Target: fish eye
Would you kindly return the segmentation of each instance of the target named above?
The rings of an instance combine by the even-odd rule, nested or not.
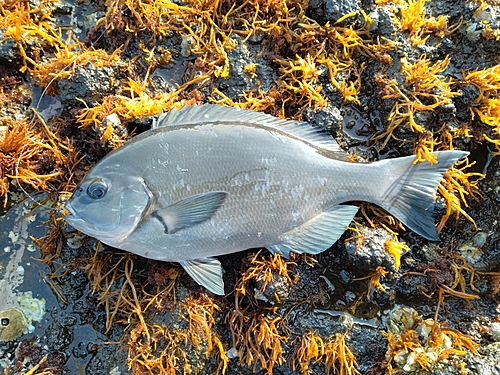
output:
[[[95,180],[89,185],[87,189],[87,193],[90,197],[95,199],[99,199],[104,197],[107,191],[107,186],[104,181],[100,180]]]

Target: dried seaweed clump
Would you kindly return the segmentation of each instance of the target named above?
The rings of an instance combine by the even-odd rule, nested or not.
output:
[[[385,241],[384,246],[386,250],[394,259],[394,267],[396,271],[398,271],[401,263],[401,256],[405,253],[409,251],[410,249],[405,242],[401,241],[400,242],[395,235],[394,239],[389,239]]]
[[[345,340],[346,334],[336,334],[324,340],[313,331],[307,330],[301,337],[297,337],[296,341],[291,353],[291,366],[293,370],[299,370],[304,374],[309,374],[311,364],[324,363],[325,374],[342,375],[362,375],[357,369],[357,364],[355,356],[346,344]]]
[[[289,261],[285,259],[279,254],[274,254],[269,259],[262,256],[257,253],[250,259],[250,266],[243,274],[235,289],[241,296],[252,295],[254,291],[258,291],[259,295],[261,295],[266,291],[267,285],[278,277],[286,279],[289,284],[292,284],[298,280],[292,279],[291,274],[295,265],[294,261]],[[254,285],[259,285],[258,289],[251,289]],[[276,297],[278,302],[280,298]]]
[[[435,17],[431,14],[426,14],[425,5],[429,0],[404,0],[396,2],[401,5],[399,16],[394,17],[394,20],[401,30],[409,32],[409,41],[416,45],[426,44],[425,43],[431,34],[441,38],[452,32],[448,28],[448,17],[442,15]]]
[[[264,294],[268,285],[277,277],[285,278],[291,285],[293,281],[289,273],[289,267],[293,266],[292,262],[285,261],[280,255],[276,254],[269,260],[257,254],[250,261],[250,266],[235,287],[235,310],[228,318],[233,340],[233,350],[239,358],[240,364],[251,366],[254,372],[259,368],[267,373],[272,374],[275,366],[279,366],[285,363],[285,346],[289,339],[290,333],[286,320],[277,313],[277,307],[260,307],[258,301],[267,299]],[[280,299],[278,295],[274,295],[275,301],[279,303]],[[254,288],[260,284],[260,289]]]
[[[55,89],[50,85],[56,80],[64,78],[70,78],[73,74],[76,67],[91,63],[96,67],[113,66],[119,61],[120,47],[110,54],[105,51],[86,48],[82,42],[71,40],[71,33],[67,39],[63,39],[62,31],[54,25],[52,11],[54,0],[41,0],[38,9],[31,9],[30,3],[25,0],[6,2],[0,6],[0,28],[5,29],[4,39],[11,38],[15,40],[23,60],[21,72],[29,71],[38,85],[46,89],[48,93],[54,93]],[[47,56],[46,61],[42,61],[41,56]]]
[[[113,114],[118,115],[120,119],[132,119],[155,115],[164,111],[172,109],[174,106],[181,107],[185,104],[189,105],[196,104],[201,104],[196,91],[186,94],[182,93],[194,82],[189,82],[170,92],[164,92],[152,89],[148,85],[148,76],[143,80],[135,80],[131,78],[125,83],[122,89],[123,94],[107,96],[103,98],[102,103],[90,107],[82,100],[80,100],[85,106],[76,117],[82,128],[94,127],[94,129],[98,128],[105,118]]]
[[[42,119],[38,118],[32,125],[25,120],[14,121],[5,119],[1,127],[2,131],[0,135],[0,197],[3,201],[3,207],[7,205],[11,181],[16,184],[26,184],[35,189],[55,193],[65,190],[70,183],[72,169],[77,162],[77,156],[72,147],[71,141],[66,138],[62,139],[57,136],[58,129],[51,130]],[[67,164],[70,160],[73,164]]]
[[[8,194],[11,189],[11,182],[24,190],[23,185],[27,185],[34,189],[56,194],[60,194],[73,189],[72,178],[80,159],[74,149],[72,139],[65,135],[61,136],[61,129],[67,125],[57,117],[46,123],[36,112],[31,119],[2,119],[0,126],[0,198],[6,207],[8,200]],[[3,39],[13,39],[22,59],[19,70],[23,72],[29,71],[35,81],[46,89],[55,78],[68,77],[75,66],[90,62],[108,64],[116,61],[102,51],[84,51],[78,43],[62,39],[62,32],[54,26],[52,14],[54,0],[41,0],[34,10],[28,1],[5,1],[0,4],[0,27],[3,31]],[[13,80],[13,77],[6,77],[2,82],[0,100],[5,104],[17,103],[25,107],[25,102],[18,102],[14,88],[23,87],[23,80]],[[49,62],[41,62],[42,56],[47,58]],[[6,88],[3,84],[11,86]]]
[[[281,35],[269,34],[272,40],[280,38],[276,44],[274,53],[276,57],[273,61],[279,65],[280,76],[277,86],[283,105],[297,117],[301,116],[299,109],[306,107],[325,107],[330,100],[331,88],[325,88],[324,83],[329,82],[346,101],[360,104],[358,97],[362,84],[361,75],[365,65],[356,61],[353,57],[362,55],[377,59],[377,55],[374,51],[383,50],[384,46],[372,41],[367,26],[355,29],[353,25],[345,26],[327,23],[322,25],[300,13],[281,30]],[[368,26],[371,21],[364,11],[359,11]],[[357,14],[348,14],[343,19],[355,16]]]
[[[17,46],[23,59],[23,65],[20,71],[26,71],[28,62],[34,63],[34,59],[28,57],[25,49],[26,43],[36,40],[54,46],[63,44],[60,33],[51,25],[52,17],[52,6],[53,0],[43,0],[39,2],[39,7],[32,10],[29,1],[25,0],[17,1],[5,1],[0,4],[0,28],[5,30],[4,34],[4,38],[9,39],[13,39],[17,42]]]
[[[128,349],[128,364],[133,374],[163,374],[174,375],[180,369],[189,374],[193,368],[193,350],[204,353],[207,359],[213,357],[216,364],[215,373],[222,373],[226,371],[229,359],[223,344],[215,329],[216,315],[220,313],[220,308],[209,296],[202,294],[198,298],[190,297],[178,302],[176,297],[175,286],[180,273],[180,269],[163,266],[153,266],[147,281],[134,273],[136,256],[129,253],[112,253],[102,252],[89,259],[85,269],[91,284],[91,292],[96,294],[106,313],[106,327],[109,331],[114,324],[121,324],[126,327],[123,339]],[[169,323],[165,323],[161,317],[166,314],[170,315]]]
[[[427,129],[427,125],[416,120],[417,114],[434,111],[440,107],[452,104],[452,98],[461,95],[458,91],[453,91],[452,86],[457,83],[443,74],[446,70],[450,62],[449,58],[433,63],[425,55],[421,55],[415,63],[410,63],[405,59],[401,59],[401,76],[403,80],[401,85],[397,78],[389,79],[382,74],[375,77],[376,81],[383,86],[384,94],[381,99],[391,100],[394,102],[388,117],[389,125],[370,139],[374,141],[383,141],[379,147],[383,149],[389,142],[391,138],[398,139],[394,133],[400,126],[405,125],[418,135],[414,150],[416,157],[415,162],[426,162],[433,163],[437,162],[435,151],[453,149],[453,140],[460,136],[470,137],[467,125],[458,129],[448,128],[445,123],[438,131],[432,132]],[[446,205],[446,211],[438,226],[439,232],[454,212],[457,220],[461,214],[475,225],[473,219],[464,211],[463,206],[468,207],[467,197],[477,198],[476,193],[478,188],[477,179],[485,176],[479,173],[466,171],[473,163],[466,162],[462,168],[454,167],[447,172],[439,186],[438,192],[444,198]]]
[[[471,167],[474,163],[469,163],[468,158],[463,162],[461,167],[457,166],[452,166],[444,175],[438,187],[438,192],[444,199],[446,203],[446,210],[437,227],[438,231],[441,231],[449,218],[454,212],[457,222],[461,214],[468,220],[477,228],[474,219],[468,215],[462,207],[462,204],[468,207],[466,196],[477,200],[479,199],[477,191],[478,189],[478,178],[484,178],[486,175],[475,172],[467,172],[466,170]]]
[[[394,130],[401,125],[408,125],[413,132],[422,133],[425,129],[423,124],[419,124],[415,119],[415,113],[425,111],[432,111],[439,107],[452,103],[452,98],[461,94],[450,89],[454,81],[443,75],[450,62],[449,56],[443,60],[432,63],[426,55],[422,55],[414,63],[410,63],[407,59],[401,59],[401,75],[402,83],[398,82],[398,78],[390,79],[382,75],[375,76],[376,81],[383,85],[385,92],[381,99],[390,99],[394,101],[393,105],[388,118],[389,124],[387,128],[372,138],[373,141],[385,139],[380,148],[385,147],[393,134]],[[431,157],[427,155],[426,159]]]
[[[162,374],[175,375],[180,368],[185,373],[192,372],[192,360],[190,356],[191,348],[198,350],[205,349],[205,355],[208,359],[216,349],[215,355],[218,366],[214,373],[225,373],[229,359],[221,341],[214,329],[215,321],[214,312],[221,310],[208,296],[204,295],[197,299],[190,297],[182,302],[182,313],[177,317],[181,323],[188,323],[175,327],[151,322],[147,324],[147,334],[140,326],[136,326],[132,329],[128,340],[129,354],[128,363],[134,374]],[[155,296],[147,306],[152,305],[157,297]]]

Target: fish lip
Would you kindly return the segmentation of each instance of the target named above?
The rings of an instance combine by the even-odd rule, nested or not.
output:
[[[64,205],[64,208],[69,211],[71,216],[76,216],[76,214],[73,208],[72,207],[70,202],[69,202]]]
[[[76,228],[78,225],[78,223],[85,223],[85,220],[78,215],[73,208],[70,203],[71,202],[67,202],[64,207],[70,214],[65,216],[64,219],[72,226]]]

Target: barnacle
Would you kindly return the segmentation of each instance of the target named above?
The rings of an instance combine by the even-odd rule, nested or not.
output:
[[[386,370],[388,374],[393,374],[398,368],[406,372],[431,369],[440,361],[450,358],[464,355],[469,351],[477,353],[477,345],[470,336],[465,335],[457,330],[446,327],[446,323],[441,323],[431,319],[423,319],[411,308],[397,308],[390,314],[387,326],[389,332],[385,333],[388,343],[388,349],[386,355]],[[398,323],[404,321],[403,325]]]

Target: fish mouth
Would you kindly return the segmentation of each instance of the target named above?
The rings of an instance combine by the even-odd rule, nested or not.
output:
[[[64,207],[69,213],[64,218],[67,222],[76,228],[74,224],[78,225],[78,223],[84,223],[84,220],[77,214],[76,213],[70,203],[66,203]]]
[[[67,218],[83,220],[80,215],[78,215],[72,206],[71,202],[73,201],[71,200],[64,205],[64,208],[70,213],[64,218]]]

